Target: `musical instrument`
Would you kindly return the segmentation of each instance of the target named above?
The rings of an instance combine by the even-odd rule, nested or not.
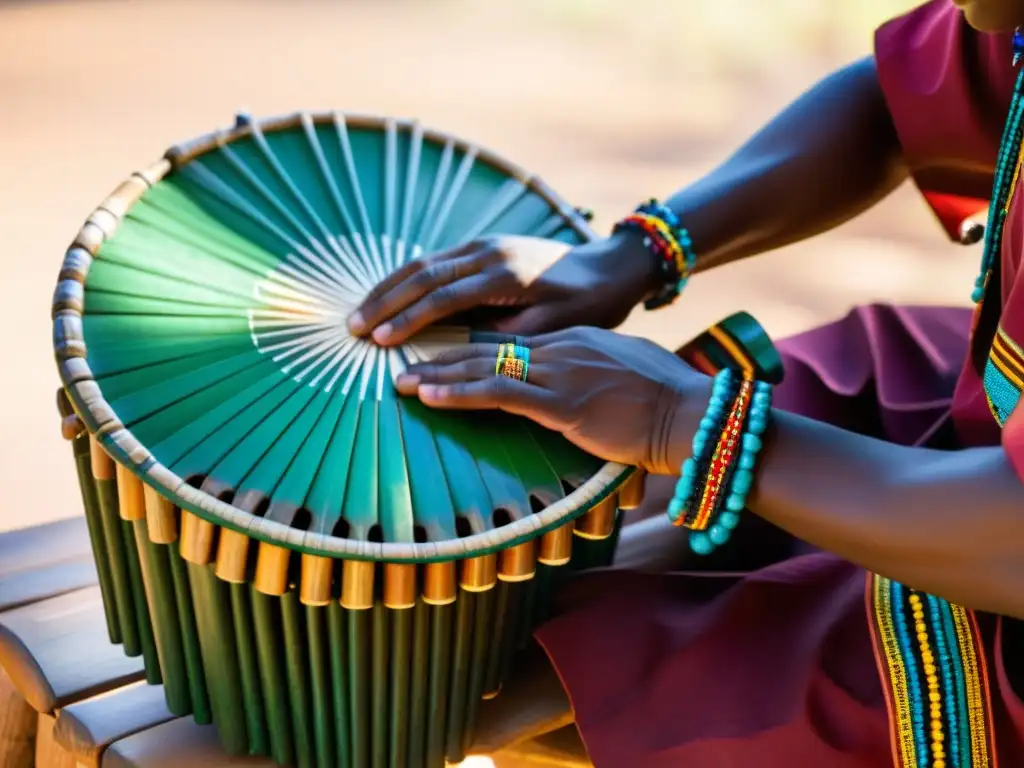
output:
[[[53,304],[55,350],[63,386],[58,401],[74,453],[112,641],[144,659],[148,681],[165,685],[169,710],[215,726],[228,753],[270,755],[279,765],[436,768],[466,755],[480,699],[497,694],[518,650],[548,613],[551,593],[568,572],[610,563],[622,511],[639,504],[643,478],[631,468],[600,462],[551,432],[507,415],[438,413],[395,393],[392,379],[410,363],[471,339],[467,328],[432,328],[399,349],[384,350],[347,334],[345,316],[379,279],[419,255],[492,233],[536,235],[575,244],[595,237],[582,216],[540,181],[483,149],[409,121],[331,113],[257,121],[242,117],[234,127],[172,148],[159,163],[126,179],[91,215],[65,256]],[[749,316],[736,316],[691,346],[708,367],[725,365],[765,337]]]

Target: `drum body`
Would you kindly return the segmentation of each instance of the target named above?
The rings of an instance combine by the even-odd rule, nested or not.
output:
[[[444,414],[396,396],[392,381],[405,365],[471,338],[464,328],[437,329],[392,352],[347,336],[344,317],[377,280],[421,254],[489,234],[536,235],[576,245],[594,236],[581,216],[541,183],[483,150],[412,122],[331,114],[253,121],[172,149],[163,161],[126,181],[92,214],[65,258],[54,300],[54,343],[63,386],[58,400],[73,447],[112,641],[144,659],[148,681],[164,685],[170,711],[215,725],[228,753],[269,755],[280,765],[437,768],[466,756],[481,699],[498,694],[515,656],[548,613],[551,594],[568,573],[610,563],[622,509],[637,505],[643,480],[629,468],[596,460],[545,429],[497,414]],[[748,317],[741,318],[691,346],[702,367],[713,371],[765,338]]]

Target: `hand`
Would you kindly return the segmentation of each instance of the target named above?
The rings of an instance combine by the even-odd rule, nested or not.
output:
[[[512,334],[535,334],[577,325],[613,327],[623,322],[635,305],[656,286],[655,263],[636,234],[624,233],[605,240],[592,242],[571,249],[561,242],[532,237],[504,236],[483,239],[406,264],[375,287],[347,321],[354,336],[370,334],[379,345],[398,345],[428,325],[455,314],[483,306],[515,308],[513,314],[491,324],[491,329]]]
[[[594,328],[578,328],[525,339],[530,355],[526,382],[495,374],[497,344],[473,344],[441,354],[429,363],[411,366],[396,380],[399,393],[418,396],[426,406],[447,409],[497,409],[526,417],[561,434],[584,450],[603,459],[644,468],[654,474],[675,474],[680,470],[680,451],[689,452],[686,430],[692,431],[700,417],[692,407],[682,408],[684,402],[707,402],[711,381],[653,342]]]

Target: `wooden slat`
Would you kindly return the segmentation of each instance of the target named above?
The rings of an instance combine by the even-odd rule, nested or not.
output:
[[[148,685],[144,680],[70,705],[59,711],[54,737],[59,745],[74,756],[79,766],[99,768],[103,751],[114,742],[176,718],[167,709],[163,686]]]
[[[17,689],[32,707],[41,713],[53,713],[57,708],[138,680],[143,676],[142,658],[126,658],[121,648],[110,643],[98,587],[88,587],[0,614],[0,664],[6,671]]]
[[[74,517],[42,525],[0,533],[0,579],[21,570],[92,555],[84,514]]]
[[[24,700],[2,668],[0,668],[0,765],[4,768],[34,768],[34,746],[38,715]]]
[[[76,768],[74,758],[57,744],[53,737],[55,718],[51,715],[39,713],[38,716],[37,732],[35,748],[35,768]]]
[[[88,555],[79,558],[21,570],[0,578],[0,612],[6,611],[97,584],[97,575],[94,560]]]
[[[189,718],[179,718],[115,742],[105,751],[101,763],[102,768],[190,768],[275,768],[273,761],[268,758],[248,756],[234,757],[226,756],[221,747],[214,726],[198,726]]]

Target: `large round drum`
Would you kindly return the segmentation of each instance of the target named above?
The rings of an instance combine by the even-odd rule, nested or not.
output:
[[[148,680],[165,685],[170,710],[216,726],[228,752],[269,755],[281,765],[437,767],[461,760],[470,742],[479,701],[498,692],[515,654],[546,614],[549,595],[564,573],[610,562],[621,508],[638,503],[632,468],[601,462],[533,423],[503,415],[438,412],[396,395],[392,380],[407,365],[471,338],[466,328],[434,328],[400,348],[386,350],[349,335],[344,319],[375,283],[410,259],[490,233],[534,235],[578,244],[593,236],[582,216],[536,179],[478,147],[407,121],[332,113],[238,122],[234,128],[171,149],[164,160],[123,182],[89,218],[65,258],[54,300],[54,341],[62,382],[61,405],[73,442],[112,640],[144,658]],[[759,330],[742,318],[717,329],[725,338],[706,336],[702,359],[720,367]]]

